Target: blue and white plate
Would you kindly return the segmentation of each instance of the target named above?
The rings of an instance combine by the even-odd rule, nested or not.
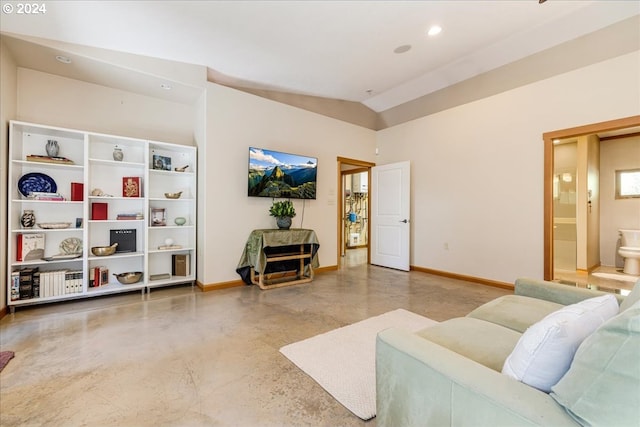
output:
[[[26,197],[32,192],[38,192],[57,193],[57,186],[55,181],[48,175],[36,172],[32,173],[28,173],[20,177],[18,181],[18,188],[21,194]]]

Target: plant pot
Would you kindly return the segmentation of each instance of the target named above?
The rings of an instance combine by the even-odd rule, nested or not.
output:
[[[287,230],[291,227],[292,221],[293,220],[289,217],[279,217],[275,220],[277,221],[277,225],[279,229],[287,229]]]

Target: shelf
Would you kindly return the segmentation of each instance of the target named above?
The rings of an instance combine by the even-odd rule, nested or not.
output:
[[[148,250],[148,254],[170,253],[182,252],[191,251],[195,249],[192,247],[181,247],[183,248],[167,249],[152,249]]]
[[[140,290],[144,290],[146,287],[145,281],[141,281],[137,283],[126,285],[120,283],[116,281],[114,282],[109,282],[108,284],[93,288],[88,288],[87,294],[102,295],[117,292],[123,292]]]
[[[152,287],[195,281],[195,275],[187,277],[174,277],[166,280],[150,281],[146,272],[170,269],[171,254],[190,254],[189,271],[196,272],[196,247],[197,147],[48,126],[16,121],[9,123],[9,143],[8,182],[3,194],[7,203],[7,223],[13,226],[6,229],[8,235],[7,250],[3,252],[7,266],[6,300],[9,307],[91,297],[146,289]],[[15,300],[18,282],[13,273],[27,267],[38,267],[40,271],[71,270],[83,270],[81,292],[22,300]],[[46,232],[44,255],[50,257],[59,252],[59,245],[65,238],[72,237],[81,239],[85,248],[80,258],[16,262],[18,235],[31,235]],[[26,173],[40,171],[48,175],[57,183],[57,189],[65,198],[70,199],[72,183],[83,183],[82,201],[62,200],[34,200],[22,198],[17,185],[18,179]],[[108,245],[113,229],[135,229],[137,252],[121,253],[100,257],[92,255],[90,247]],[[107,285],[89,289],[94,267],[103,265],[113,273],[131,271],[145,271],[142,280],[137,284],[123,285],[111,274]],[[43,155],[50,139],[56,140],[61,150],[74,164],[27,161],[27,155]],[[19,226],[23,210],[34,210],[37,220],[43,223],[72,223],[69,228],[54,229],[37,227],[26,229]],[[149,217],[150,203],[165,208],[170,225],[151,227]],[[124,177],[140,177],[140,197],[122,197]],[[154,155],[165,156],[174,168],[189,165],[189,172],[150,169]],[[92,220],[92,203],[104,203],[108,205],[106,220]],[[163,250],[154,249],[171,236],[184,243],[184,248]],[[117,219],[117,214],[143,214],[141,219]],[[181,199],[166,199],[163,193],[183,191]],[[185,217],[191,225],[178,226],[172,221],[178,217]],[[116,147],[124,154],[122,161],[113,160]],[[93,189],[101,189],[106,195],[90,196]],[[75,228],[78,219],[82,219],[82,227]]]
[[[135,162],[119,161],[103,159],[90,158],[89,161],[91,164],[98,165],[102,165],[118,167],[140,168],[144,168],[146,164]]]
[[[23,160],[12,160],[13,167],[19,166],[42,169],[59,169],[76,170],[81,171],[84,169],[83,165],[74,164],[54,163],[42,162],[38,162]]]
[[[150,201],[173,202],[192,202],[195,200],[192,198],[183,197],[176,199],[172,199],[164,197],[150,197],[149,200]]]
[[[84,228],[67,227],[69,228],[49,229],[41,228],[19,229],[12,229],[10,233],[19,233],[23,234],[34,233],[48,233],[71,232],[82,232]]]
[[[82,256],[77,258],[65,259],[59,259],[48,261],[43,259],[27,261],[15,261],[9,264],[13,267],[19,268],[37,266],[48,265],[52,265],[65,263],[76,262],[83,262]]]
[[[173,276],[169,279],[151,280],[147,283],[148,287],[157,287],[170,285],[183,283],[194,282],[196,279],[194,274],[189,276]]]
[[[115,253],[111,255],[105,256],[96,256],[92,254],[88,256],[88,261],[97,261],[95,260],[106,261],[113,259],[120,258],[129,258],[140,257],[144,256],[144,252],[130,252],[126,253]],[[91,253],[90,248],[88,253]]]
[[[23,203],[46,204],[56,204],[79,205],[83,205],[83,201],[58,200],[45,200],[23,199],[12,199],[11,202],[14,203]]]

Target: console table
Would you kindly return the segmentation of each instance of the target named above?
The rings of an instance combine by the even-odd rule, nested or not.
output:
[[[269,289],[311,282],[314,276],[313,269],[319,266],[317,252],[320,246],[314,231],[307,229],[258,229],[251,232],[237,267],[236,271],[248,285],[254,284],[263,289]]]

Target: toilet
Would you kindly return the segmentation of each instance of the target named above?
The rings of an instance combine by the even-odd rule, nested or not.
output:
[[[624,265],[623,272],[627,274],[636,275],[640,275],[640,230],[624,229],[620,229],[619,231],[621,238],[621,245],[618,251],[619,255],[624,258]]]

